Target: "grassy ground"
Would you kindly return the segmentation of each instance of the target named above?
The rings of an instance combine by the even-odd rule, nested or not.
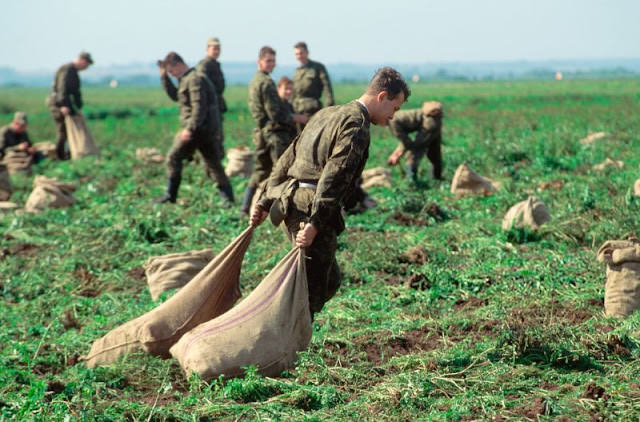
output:
[[[431,181],[428,162],[423,164],[420,187],[412,188],[394,168],[395,187],[371,190],[380,206],[365,214],[348,217],[348,229],[340,238],[339,260],[345,276],[340,292],[316,318],[310,350],[300,354],[299,365],[279,378],[263,378],[251,371],[245,378],[207,383],[185,378],[176,362],[135,354],[109,367],[89,370],[78,360],[95,339],[122,323],[157,306],[148,293],[141,265],[151,255],[212,247],[218,251],[247,225],[237,208],[225,209],[200,166],[187,166],[179,206],[152,205],[148,199],[164,192],[164,167],[136,162],[135,148],[154,145],[166,151],[178,126],[177,109],[159,89],[84,89],[89,125],[104,155],[73,162],[45,161],[34,172],[78,183],[76,206],[37,214],[0,214],[0,420],[400,420],[637,420],[640,415],[640,312],[621,322],[603,315],[604,269],[595,259],[595,251],[606,240],[640,234],[640,201],[631,196],[633,181],[639,177],[640,80],[598,81],[459,83],[414,85],[408,107],[416,107],[427,97],[445,103],[444,151],[447,181],[464,160],[480,173],[503,183],[494,196],[457,199],[449,193],[449,184]],[[289,248],[280,231],[265,223],[256,233],[245,260],[241,283],[246,295]],[[55,128],[43,104],[45,90],[0,89],[0,119],[8,122],[14,109],[30,114],[30,134],[35,141],[52,140]],[[532,194],[538,195],[549,207],[553,220],[538,233],[500,230],[501,220],[508,207]],[[225,118],[226,146],[249,145],[252,124],[246,105],[246,87],[231,87],[226,96],[231,109]],[[373,128],[370,167],[382,165],[396,144],[385,129]],[[32,177],[16,176],[13,200],[23,205],[31,189]],[[596,172],[591,167],[609,157],[626,162],[624,169]],[[336,86],[339,103],[357,97],[363,86]],[[579,139],[596,130],[611,134],[590,148],[579,145]],[[248,181],[234,179],[235,194],[240,196]]]

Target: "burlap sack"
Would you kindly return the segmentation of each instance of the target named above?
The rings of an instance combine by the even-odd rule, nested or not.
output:
[[[136,158],[144,162],[149,163],[163,163],[165,160],[165,156],[156,148],[136,148]]]
[[[173,296],[161,305],[145,314],[113,330],[94,342],[88,354],[82,358],[89,368],[112,363],[122,356],[135,351],[144,350],[153,355],[169,358],[169,349],[185,333],[202,323],[218,316],[230,309],[240,296],[239,277],[242,262],[253,232],[253,228],[248,228],[222,251],[200,272],[185,286]]]
[[[604,132],[598,132],[594,133],[591,133],[587,136],[579,141],[580,143],[581,144],[586,146],[591,145],[596,141],[604,138],[608,135]]]
[[[55,159],[57,158],[56,149],[56,145],[52,142],[47,141],[45,142],[36,143],[32,146],[36,149],[35,150],[39,152],[44,156],[51,159]]]
[[[99,151],[86,125],[82,114],[71,115],[65,116],[65,123],[66,127],[70,153],[72,159],[78,159],[90,155],[99,155]]]
[[[171,289],[183,287],[209,263],[214,256],[212,249],[205,249],[203,250],[192,251],[181,253],[176,253],[159,256],[155,256],[148,259],[144,265],[147,281],[152,299],[155,300],[164,292]]]
[[[637,179],[634,185],[634,195],[636,196],[640,196],[640,179]]]
[[[551,220],[550,215],[546,206],[541,200],[534,196],[530,196],[527,200],[519,202],[511,207],[503,218],[502,227],[505,230],[518,227],[526,227],[535,231],[543,224]]]
[[[427,116],[434,117],[442,116],[443,112],[441,103],[437,101],[427,101],[423,103],[422,108],[422,113]]]
[[[0,213],[13,211],[20,207],[15,203],[7,201],[0,201]]]
[[[61,208],[69,206],[76,202],[72,192],[76,190],[74,184],[60,182],[55,178],[50,178],[43,176],[36,176],[33,183],[34,188],[26,202],[25,209],[28,212],[37,213],[47,208]]]
[[[610,158],[606,158],[602,163],[594,165],[593,169],[597,171],[603,171],[607,169],[612,168],[622,169],[624,166],[624,162],[620,161],[615,161]]]
[[[464,195],[468,195],[479,194],[488,195],[494,192],[499,185],[499,184],[487,178],[481,176],[471,169],[466,162],[460,165],[456,170],[451,185],[451,191],[453,194]]]
[[[187,374],[196,372],[205,379],[211,379],[223,374],[227,377],[240,376],[243,372],[242,366],[255,365],[264,376],[275,376],[294,365],[297,352],[307,348],[312,335],[304,252],[295,247],[276,266],[249,296],[231,310],[215,319],[200,325],[183,336],[171,349],[171,354],[177,359]]]
[[[226,175],[230,177],[236,176],[249,177],[251,176],[253,169],[253,152],[246,147],[240,146],[229,149],[227,153],[228,162],[225,169]]]
[[[0,200],[5,201],[9,199],[13,191],[12,184],[11,184],[9,172],[7,166],[0,162]]]
[[[33,156],[28,153],[28,152],[15,149],[9,149],[6,153],[3,159],[3,162],[6,166],[10,174],[15,174],[20,172],[24,172],[31,175],[32,170]]]
[[[370,169],[364,170],[362,173],[362,180],[361,187],[365,190],[375,186],[391,187],[392,183],[391,170],[384,167],[377,167]]]
[[[604,302],[605,312],[608,316],[627,317],[640,307],[640,244],[632,241],[607,241],[600,248],[596,258],[607,265],[606,270],[605,298]]]

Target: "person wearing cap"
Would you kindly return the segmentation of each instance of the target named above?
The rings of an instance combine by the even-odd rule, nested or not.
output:
[[[399,139],[400,143],[387,160],[388,165],[397,165],[402,157],[406,154],[406,175],[413,181],[417,181],[418,165],[425,154],[433,165],[433,177],[438,180],[442,180],[442,171],[441,134],[443,112],[441,103],[434,101],[423,102],[423,108],[399,111],[389,123],[390,132]],[[412,132],[416,135],[411,138]]]
[[[39,161],[42,157],[34,148],[26,130],[27,128],[27,115],[23,112],[19,111],[14,114],[12,122],[4,127],[0,128],[0,159],[4,158],[5,154],[11,149],[28,152],[28,154],[38,158],[38,159],[34,161]]]
[[[294,47],[294,52],[296,60],[300,63],[294,74],[294,90],[292,103],[296,113],[304,114],[310,117],[324,106],[320,100],[324,91],[326,98],[326,106],[332,106],[335,104],[333,92],[329,76],[323,64],[309,59],[309,51],[305,42],[297,42]]]
[[[167,156],[168,180],[167,191],[165,195],[155,200],[160,203],[175,203],[180,185],[183,166],[183,161],[190,158],[197,148],[201,153],[207,175],[217,184],[222,199],[227,203],[234,203],[232,187],[221,163],[222,158],[222,148],[219,132],[221,124],[218,99],[212,82],[202,73],[187,66],[181,56],[174,52],[170,52],[159,64],[162,84],[169,97],[178,103],[180,111],[180,121],[182,128],[176,135],[173,145]],[[178,78],[179,83],[177,89],[168,75]]]
[[[58,158],[62,160],[70,158],[65,150],[67,135],[64,117],[68,115],[74,115],[80,112],[83,106],[83,102],[80,87],[80,80],[78,72],[84,70],[94,63],[90,54],[86,52],[81,52],[77,58],[70,63],[64,64],[56,72],[52,86],[52,91],[47,100],[48,105],[57,129],[57,136],[56,153]]]

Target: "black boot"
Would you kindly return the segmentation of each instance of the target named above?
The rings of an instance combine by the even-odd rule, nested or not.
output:
[[[230,204],[234,204],[234,196],[231,184],[223,186],[219,186],[219,190],[221,198],[222,198],[223,202]]]
[[[248,186],[245,192],[243,200],[242,205],[241,211],[245,214],[249,214],[252,201],[257,189],[256,187]]]
[[[66,151],[65,145],[66,141],[65,139],[59,140],[61,139],[59,139],[56,144],[56,155],[59,161],[60,160],[69,160],[69,155]]]
[[[155,199],[154,202],[159,203],[174,203],[176,202],[178,190],[181,182],[180,178],[170,178],[168,182],[167,189],[167,193],[161,197]]]

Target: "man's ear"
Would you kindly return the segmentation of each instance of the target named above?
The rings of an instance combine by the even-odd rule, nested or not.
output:
[[[386,91],[381,91],[381,92],[377,94],[376,98],[378,102],[381,102],[388,97],[388,92]]]

